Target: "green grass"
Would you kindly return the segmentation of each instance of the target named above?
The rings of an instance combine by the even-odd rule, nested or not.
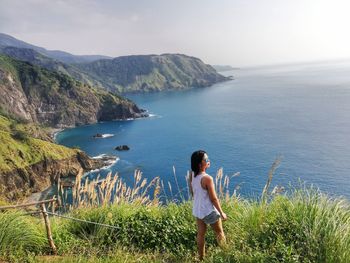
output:
[[[46,246],[47,240],[46,241],[43,225],[41,224],[39,219],[23,215],[23,212],[13,211],[7,212],[0,212],[0,255],[8,259],[12,259],[15,261],[21,261],[21,259],[26,258],[30,254],[38,254],[47,252]]]
[[[32,124],[17,123],[17,122],[6,117],[0,115],[0,139],[1,143],[0,148],[0,172],[6,172],[18,168],[23,168],[41,161],[47,158],[58,159],[56,160],[68,158],[75,154],[77,150],[70,149],[66,147],[32,137],[33,133],[37,133],[39,137],[46,135],[39,127]]]
[[[290,195],[280,195],[273,198],[267,203],[233,197],[223,202],[223,208],[229,216],[228,221],[224,222],[224,229],[228,241],[227,248],[223,250],[217,247],[212,231],[209,231],[206,240],[208,253],[205,262],[347,262],[350,257],[350,209],[347,200],[333,199],[312,189],[295,191]],[[54,258],[54,262],[69,262],[74,258],[76,262],[193,262],[196,252],[195,238],[196,234],[195,221],[191,214],[191,202],[176,204],[171,203],[166,206],[162,206],[155,204],[146,206],[133,202],[93,208],[81,208],[71,211],[68,215],[86,220],[113,225],[119,229],[112,229],[69,220],[61,218],[52,218],[53,235],[60,257]],[[38,220],[30,217],[26,219],[23,216],[20,220],[27,220],[27,227],[20,228],[17,224],[3,224],[14,219],[12,214],[1,214],[0,229],[5,229],[10,238],[6,238],[2,243],[0,253],[4,254],[4,247],[11,247],[5,253],[14,252],[10,244],[17,244],[16,239],[22,240],[22,236],[30,237],[28,244],[33,244],[22,248],[27,252],[38,255],[48,253],[48,248],[42,245],[43,228],[37,227]],[[13,234],[12,227],[17,231],[22,231],[23,235]],[[27,233],[31,228],[38,230]],[[4,221],[8,217],[13,218]]]

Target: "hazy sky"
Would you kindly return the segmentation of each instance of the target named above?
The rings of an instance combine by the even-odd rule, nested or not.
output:
[[[0,32],[6,33],[27,42],[50,49],[58,49],[77,54],[98,54],[114,56],[137,54],[183,53],[198,57],[210,64],[229,64],[235,66],[240,66],[344,58],[350,58],[350,1],[342,0],[171,0],[63,0],[0,0]]]

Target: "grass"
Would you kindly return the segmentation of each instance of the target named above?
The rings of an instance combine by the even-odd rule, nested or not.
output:
[[[34,164],[43,160],[46,158],[59,159],[63,159],[68,158],[77,153],[72,149],[43,140],[34,138],[31,133],[41,131],[41,129],[32,124],[19,123],[4,116],[0,115],[0,139],[1,143],[0,148],[0,172],[6,172],[14,169],[21,168]],[[43,134],[39,135],[44,136]]]
[[[74,189],[76,202],[72,208],[66,215],[77,218],[110,225],[116,228],[109,228],[55,217],[51,219],[54,240],[59,252],[59,257],[48,257],[49,251],[48,246],[41,241],[45,233],[37,218],[29,217],[20,217],[15,212],[1,213],[0,232],[6,230],[0,252],[3,258],[15,261],[20,257],[13,246],[24,237],[28,238],[28,246],[21,246],[20,255],[27,254],[26,261],[53,262],[193,262],[196,254],[196,246],[195,242],[196,230],[195,222],[191,212],[191,201],[176,203],[170,201],[162,206],[157,198],[163,191],[160,186],[165,184],[156,179],[148,183],[142,179],[141,173],[135,172],[135,186],[129,188],[117,177],[109,176],[105,180],[85,182],[79,179]],[[208,251],[205,262],[348,262],[350,255],[350,206],[346,199],[335,199],[323,194],[316,189],[302,187],[283,194],[274,194],[268,189],[271,184],[272,176],[268,179],[261,200],[248,200],[227,192],[231,180],[220,169],[215,180],[224,211],[228,214],[229,218],[223,225],[228,240],[226,249],[222,250],[217,247],[213,233],[209,231],[206,240]],[[16,224],[3,224],[15,219],[26,220],[27,227],[21,227]],[[157,189],[155,199],[150,197],[150,188]],[[118,189],[119,193],[113,198],[110,191]],[[278,162],[271,169],[272,173],[276,168]],[[83,201],[83,196],[87,201]]]
[[[9,259],[15,259],[20,260],[21,258],[25,258],[30,253],[36,254],[41,253],[45,253],[47,251],[46,246],[47,241],[45,237],[44,229],[42,224],[40,224],[39,219],[26,216],[23,215],[23,212],[15,211],[16,212],[11,211],[7,212],[0,212],[0,255]]]

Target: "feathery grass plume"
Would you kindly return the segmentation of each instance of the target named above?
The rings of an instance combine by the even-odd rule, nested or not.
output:
[[[280,164],[281,160],[281,158],[280,156],[276,158],[271,167],[268,174],[268,178],[263,190],[262,193],[261,200],[262,198],[262,203],[266,203],[268,198],[269,193],[268,192],[269,188],[273,178],[273,176],[276,170]]]
[[[174,200],[174,198],[171,185],[169,181],[168,180],[168,185],[171,196],[171,200]]]
[[[192,175],[192,171],[187,171],[187,173],[185,177],[187,192],[187,200],[191,200],[191,196],[192,198],[190,191],[190,178]]]
[[[240,173],[238,172],[230,176],[228,175],[224,175],[223,170],[223,168],[220,168],[217,172],[215,177],[214,184],[218,197],[223,200],[230,200],[231,196],[236,195],[236,191],[235,193],[234,191],[232,195],[230,195],[230,184],[231,180],[230,179],[232,178],[240,175]]]
[[[175,166],[173,166],[173,173],[174,177],[178,192],[179,196],[180,196],[180,200],[183,201],[185,200],[183,196],[182,191],[179,186],[179,184],[177,178]]]
[[[70,206],[64,205],[69,209],[65,209],[65,211],[75,208],[105,206],[112,203],[133,202],[138,202],[146,205],[151,203],[158,202],[158,196],[161,190],[159,177],[154,178],[151,182],[147,184],[147,179],[142,177],[142,173],[140,170],[136,170],[134,174],[134,183],[131,187],[126,185],[120,177],[116,173],[113,177],[110,171],[104,179],[101,179],[99,175],[96,179],[90,180],[87,178],[83,178],[83,173],[79,172],[77,176],[71,192],[72,192],[71,196],[72,200]],[[65,194],[61,193],[62,203],[67,202],[68,197],[62,198]],[[154,189],[152,201],[149,195],[152,189]],[[60,191],[63,191],[62,186]],[[67,195],[67,191],[64,192]]]

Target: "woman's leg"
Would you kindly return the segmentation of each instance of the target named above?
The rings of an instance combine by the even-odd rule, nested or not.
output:
[[[223,248],[224,247],[226,243],[226,239],[223,231],[222,222],[221,218],[219,218],[219,219],[216,223],[212,224],[211,225],[211,226],[215,233],[217,241],[219,246]]]
[[[200,260],[204,260],[203,259],[205,255],[205,235],[207,227],[203,220],[197,218],[197,242],[199,257]]]

